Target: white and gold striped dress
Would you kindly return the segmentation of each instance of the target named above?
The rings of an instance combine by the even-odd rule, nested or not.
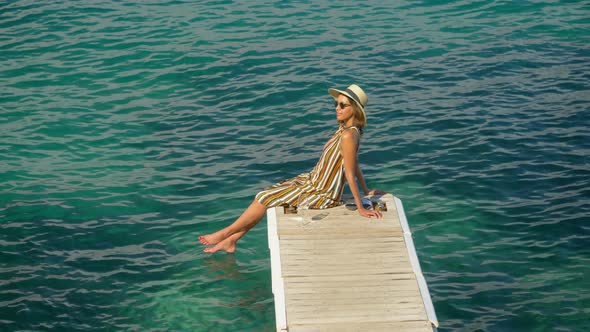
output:
[[[323,209],[333,207],[339,205],[343,190],[345,179],[343,158],[341,152],[341,136],[344,131],[353,128],[359,130],[355,127],[349,127],[345,128],[341,126],[332,136],[325,145],[321,156],[318,162],[311,172],[301,174],[291,179],[285,180],[263,190],[256,195],[256,200],[267,207],[271,207],[285,205],[297,206],[302,203],[313,209]]]

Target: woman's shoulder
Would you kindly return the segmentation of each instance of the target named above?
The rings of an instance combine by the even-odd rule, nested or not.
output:
[[[358,128],[352,126],[350,127],[343,128],[341,139],[345,141],[352,141],[356,143],[360,138],[360,133],[358,129]]]
[[[351,127],[343,127],[342,129],[342,133],[343,137],[345,135],[353,137],[359,136],[360,135],[360,131],[357,127],[353,126],[349,126]]]

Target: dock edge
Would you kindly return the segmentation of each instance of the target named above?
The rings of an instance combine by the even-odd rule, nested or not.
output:
[[[402,203],[400,199],[394,196],[394,200],[397,210],[399,219],[404,235],[404,239],[409,256],[411,265],[416,277],[427,315],[429,320],[433,326],[433,330],[437,331],[439,324],[430,295],[426,281],[423,275],[413,241],[412,236]]]
[[[277,332],[288,331],[286,316],[286,306],[281,264],[279,239],[278,239],[276,207],[268,210],[267,215],[268,243],[270,251],[271,265],[272,288],[272,292],[274,296],[275,308],[275,312]]]

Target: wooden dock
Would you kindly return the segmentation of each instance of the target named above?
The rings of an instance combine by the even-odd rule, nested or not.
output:
[[[378,202],[385,209],[382,219],[363,218],[355,211],[350,211],[344,206],[323,210],[305,210],[294,213],[283,207],[269,209],[267,213],[269,246],[271,254],[272,276],[272,288],[274,296],[277,331],[436,331],[438,323],[427,286],[421,270],[401,201],[390,194],[379,197],[372,197],[375,206]]]

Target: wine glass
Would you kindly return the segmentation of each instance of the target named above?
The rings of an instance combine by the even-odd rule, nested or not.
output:
[[[308,211],[310,206],[309,205],[308,194],[303,192],[299,195],[298,200],[298,204],[297,209],[298,213],[302,219],[302,223],[306,224],[308,223]]]

